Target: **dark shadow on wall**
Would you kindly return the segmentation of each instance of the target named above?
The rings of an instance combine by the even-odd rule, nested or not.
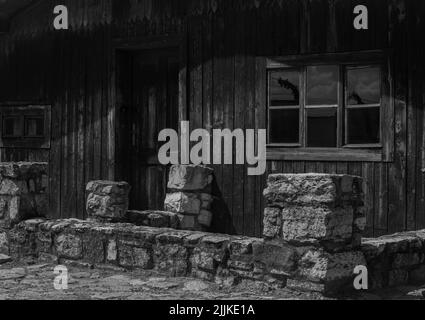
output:
[[[233,235],[237,233],[232,221],[231,212],[228,207],[225,201],[221,190],[217,183],[217,180],[214,173],[214,178],[212,184],[212,193],[214,197],[214,201],[212,207],[213,218],[211,227],[209,231],[217,233],[229,234]]]

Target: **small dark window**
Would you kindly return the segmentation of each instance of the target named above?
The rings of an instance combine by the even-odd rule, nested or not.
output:
[[[380,69],[377,67],[356,67],[354,68],[348,68],[347,72],[348,92],[348,105],[362,105],[379,104],[381,99],[381,88]]]
[[[295,144],[299,143],[299,109],[274,109],[270,111],[270,143],[280,143]]]
[[[274,107],[291,106],[299,106],[300,92],[299,87],[300,83],[299,72],[295,70],[289,70],[285,71],[271,72],[270,77],[270,106]]]
[[[300,142],[300,72],[297,70],[287,70],[270,72],[269,81],[270,87],[269,110],[269,131],[270,143],[275,144],[291,144],[298,145]]]
[[[363,108],[347,109],[347,129],[348,135],[347,140],[347,144],[378,144],[380,141],[380,112],[379,108],[376,107],[372,108]]]
[[[2,126],[1,131],[0,147],[7,148],[50,148],[50,106],[28,106],[19,105],[15,106],[0,107],[1,125]]]
[[[328,65],[307,65],[302,67],[288,68],[277,66],[269,70],[269,89],[268,112],[269,145],[273,146],[319,148],[351,148],[367,147],[376,148],[381,147],[381,84],[382,78],[380,65],[358,65],[354,66],[345,64],[330,64]]]
[[[307,68],[307,94],[306,105],[338,105],[338,90],[339,70],[338,66],[313,66]]]
[[[306,110],[307,114],[307,147],[329,147],[333,148],[337,147],[337,108],[310,108]]]
[[[42,117],[25,117],[25,136],[28,137],[43,137],[44,135],[44,118]]]
[[[12,138],[18,138],[22,135],[20,121],[20,117],[18,116],[7,116],[3,118],[3,129],[2,133],[3,137]]]
[[[346,145],[371,144],[380,144],[380,118],[381,96],[381,77],[379,67],[359,67],[347,68],[347,88],[346,123]]]

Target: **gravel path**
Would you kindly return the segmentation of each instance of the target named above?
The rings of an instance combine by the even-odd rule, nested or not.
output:
[[[56,276],[53,271],[55,266],[50,264],[20,265],[9,263],[0,266],[0,300],[13,300],[17,299],[34,300],[144,300],[158,300],[165,299],[188,300],[204,299],[209,300],[241,300],[310,299],[325,299],[320,294],[302,293],[284,289],[273,291],[265,291],[264,288],[244,284],[231,288],[221,287],[215,284],[191,278],[171,278],[155,272],[138,271],[130,272],[119,269],[91,269],[80,266],[68,266],[69,278],[67,290],[55,290],[53,283]],[[419,288],[404,287],[372,294],[366,293],[350,298],[361,299],[423,299],[422,295],[425,291],[425,287]]]

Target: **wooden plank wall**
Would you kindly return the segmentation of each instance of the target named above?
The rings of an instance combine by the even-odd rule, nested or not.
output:
[[[395,150],[392,162],[319,162],[297,161],[268,161],[268,172],[301,173],[305,172],[342,173],[364,176],[368,220],[367,235],[379,235],[409,229],[425,228],[424,177],[421,170],[424,166],[424,147],[423,80],[420,74],[424,68],[420,57],[424,49],[419,43],[420,30],[424,30],[424,4],[420,1],[384,0],[354,1],[342,0],[286,0],[282,1],[260,1],[258,8],[246,6],[238,1],[220,2],[216,12],[210,12],[191,18],[188,23],[188,51],[189,71],[188,90],[190,98],[188,102],[189,117],[192,127],[217,128],[265,128],[265,99],[264,56],[354,51],[392,48],[393,87],[395,108],[394,122],[387,130],[395,130]],[[217,231],[255,236],[261,236],[263,203],[262,194],[266,177],[248,177],[245,166],[215,166],[218,185],[224,200],[217,206],[214,226]],[[355,31],[353,27],[353,9],[356,4],[366,5],[369,10],[369,31]]]
[[[56,217],[84,216],[83,186],[90,179],[111,177],[114,166],[114,115],[114,83],[112,38],[133,39],[183,33],[183,45],[179,89],[180,119],[190,119],[192,127],[217,128],[265,128],[265,99],[264,56],[384,49],[393,49],[393,86],[395,110],[394,123],[389,129],[395,132],[394,161],[389,163],[345,162],[268,161],[268,172],[330,172],[356,174],[364,177],[368,208],[368,235],[379,235],[400,230],[425,228],[425,178],[421,170],[425,165],[424,63],[424,44],[421,38],[424,30],[425,5],[423,0],[190,0],[182,1],[148,0],[135,1],[123,0],[76,1],[66,0],[66,4],[73,7],[71,21],[74,26],[71,32],[53,32],[46,25],[50,21],[42,6],[15,18],[12,34],[0,39],[0,101],[25,100],[52,103],[52,147],[50,151],[23,150],[1,150],[1,160],[46,160],[50,161],[52,215]],[[216,205],[217,214],[214,224],[216,231],[259,236],[262,228],[263,192],[266,176],[248,177],[245,166],[216,166],[217,186],[224,200]],[[354,31],[352,9],[357,3],[369,7],[369,31]],[[58,1],[46,0],[44,5],[50,8]],[[115,169],[124,164],[117,163]]]
[[[92,31],[83,30],[75,32],[59,34],[50,32],[38,37],[18,38],[7,43],[8,47],[1,50],[11,50],[10,54],[2,59],[0,75],[8,75],[0,77],[0,101],[27,101],[31,103],[44,103],[52,105],[52,146],[50,150],[19,149],[2,149],[1,154],[1,161],[49,161],[51,214],[54,217],[84,217],[85,185],[90,180],[104,178],[108,178],[111,163],[108,158],[108,110],[111,105],[108,66],[111,61],[110,51],[104,51],[108,41],[109,28],[100,28]]]
[[[0,102],[19,101],[52,105],[51,138],[51,150],[21,149],[1,149],[1,161],[49,161],[51,218],[66,217],[85,218],[85,185],[89,180],[112,178],[113,166],[111,135],[111,114],[113,93],[111,83],[111,75],[113,54],[112,50],[111,27],[102,20],[109,15],[108,0],[97,1],[98,8],[93,13],[93,6],[80,1],[69,2],[71,29],[67,31],[52,31],[50,25],[49,16],[55,1],[39,1],[41,2],[15,18],[11,33],[4,36],[0,42]]]

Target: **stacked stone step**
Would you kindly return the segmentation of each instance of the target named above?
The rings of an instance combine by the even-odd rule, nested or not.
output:
[[[17,163],[0,163],[0,254],[9,254],[10,249],[9,244],[10,237],[9,236],[10,230],[16,225],[23,221],[34,218],[47,216],[49,208],[48,195],[48,186],[47,163],[40,163],[21,162]]]
[[[343,175],[313,174],[275,174],[268,177],[268,185],[264,192],[267,206],[264,213],[264,229],[263,236],[268,241],[279,242],[294,248],[296,254],[294,267],[287,273],[289,286],[300,288],[304,287],[330,293],[341,288],[353,286],[354,270],[356,266],[362,265],[366,266],[364,255],[360,252],[361,240],[361,235],[366,223],[363,204],[362,179],[358,177]]]
[[[425,229],[418,231],[412,231],[383,236],[378,238],[370,239],[363,239],[362,244],[362,250],[364,253],[368,264],[369,284],[369,289],[378,289],[388,287],[411,285],[421,285],[425,283]]]
[[[213,215],[211,211],[213,200],[212,192],[213,170],[205,166],[185,165],[176,165],[171,167],[169,175],[168,190],[164,205],[164,210],[178,214],[181,229],[188,230],[196,230],[201,231],[210,227],[212,222]]]
[[[89,219],[105,222],[121,222],[125,221],[129,204],[129,199],[130,185],[125,182],[102,181],[92,181],[88,183],[86,188],[87,196],[86,209]]]

